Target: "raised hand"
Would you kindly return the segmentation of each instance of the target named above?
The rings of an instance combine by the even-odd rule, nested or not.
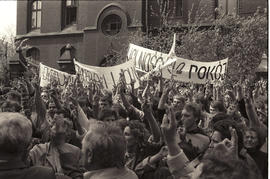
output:
[[[166,143],[175,142],[176,140],[176,138],[177,126],[174,112],[172,108],[169,108],[168,110],[168,114],[165,114],[162,121],[161,127],[165,142]]]
[[[238,138],[236,130],[234,128],[230,127],[229,129],[231,134],[231,140],[227,139],[227,138],[222,141],[221,144],[222,144],[226,147],[228,154],[235,157],[236,158],[240,157],[238,155]]]

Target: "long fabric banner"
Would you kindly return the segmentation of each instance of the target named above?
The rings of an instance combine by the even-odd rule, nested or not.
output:
[[[187,82],[191,82],[195,83],[202,84],[206,83],[208,81],[213,82],[217,80],[223,80],[227,69],[228,59],[221,60],[213,62],[204,62],[194,61],[176,57],[174,62],[168,63],[160,67],[162,70],[162,74],[164,78],[169,79],[173,78],[174,79],[178,81]]]
[[[47,66],[41,63],[40,64],[40,72],[39,70],[40,85],[41,87],[45,87],[51,83],[52,81],[56,80],[61,87],[66,87],[69,83],[73,83],[76,77],[76,75],[72,75],[58,70]]]
[[[130,44],[127,56],[127,60],[130,61],[134,61],[136,70],[147,72],[149,72],[156,68],[165,64],[166,63],[172,62],[174,59],[175,58],[171,55],[163,53],[149,49],[139,46],[132,44]]]
[[[120,77],[120,73],[123,73],[124,81],[125,79],[126,84],[130,84],[133,80],[135,82],[134,86],[135,88],[139,87],[139,78],[137,75],[134,65],[134,61],[131,60],[119,65],[114,66],[110,67],[99,67],[82,64],[74,59],[74,61],[76,73],[80,75],[80,78],[83,83],[87,85],[88,83],[92,82],[98,82],[102,83],[104,88],[112,90],[117,84]]]
[[[227,67],[228,59],[221,60],[213,62],[202,62],[189,60],[181,58],[175,56],[171,53],[174,49],[174,45],[172,48],[170,54],[166,54],[152,50],[132,44],[130,44],[128,53],[127,57],[129,61],[133,60],[136,68],[136,70],[147,73],[142,78],[146,78],[149,74],[153,72],[153,71],[162,70],[162,74],[164,78],[169,79],[173,78],[178,81],[186,82],[190,82],[202,84],[206,83],[208,81],[212,81],[219,80],[223,79]]]

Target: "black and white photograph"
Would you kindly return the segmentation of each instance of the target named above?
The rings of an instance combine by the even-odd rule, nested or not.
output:
[[[268,0],[0,0],[0,179],[268,179],[268,102],[269,10]]]

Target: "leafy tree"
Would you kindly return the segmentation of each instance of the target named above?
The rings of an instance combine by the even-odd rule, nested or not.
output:
[[[224,14],[222,9],[215,9],[216,18],[206,16],[204,10],[196,8],[192,8],[189,14],[188,24],[184,25],[179,24],[176,26],[170,22],[169,17],[172,12],[167,8],[171,7],[165,2],[170,2],[165,0],[156,0],[159,4],[160,8],[157,12],[155,11],[152,15],[162,16],[160,18],[161,25],[153,31],[147,34],[143,32],[139,31],[129,34],[129,38],[128,43],[124,44],[122,53],[118,53],[114,64],[118,64],[123,62],[128,48],[128,44],[133,43],[148,48],[159,51],[164,53],[168,53],[171,47],[173,38],[173,33],[177,32],[178,38],[176,49],[176,54],[177,56],[197,61],[217,61],[225,58],[229,58],[228,72],[228,76],[232,80],[238,80],[240,76],[254,74],[255,70],[261,61],[263,53],[267,53],[267,44],[268,40],[267,27],[267,13],[265,8],[263,12],[261,8],[252,16],[246,17],[242,17],[235,14]],[[200,24],[206,23],[207,21],[210,25],[202,27]],[[154,12],[153,8],[150,9]]]
[[[15,35],[14,30],[10,29],[13,27],[9,27],[7,30],[7,33],[5,34],[0,35],[0,81],[5,83],[8,82],[9,78],[8,61],[16,54],[15,39]]]

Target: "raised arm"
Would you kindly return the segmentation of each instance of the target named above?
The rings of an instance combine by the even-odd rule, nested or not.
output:
[[[163,110],[161,109],[166,109],[166,105],[168,104],[166,104],[168,97],[168,95],[171,89],[171,86],[169,85],[167,85],[163,91],[163,92],[158,105],[158,109]]]
[[[147,101],[143,104],[142,108],[145,115],[144,114],[144,118],[147,122],[148,121],[151,131],[151,133],[153,136],[154,143],[155,142],[159,142],[160,140],[161,134],[160,129],[158,125],[154,116],[153,117],[152,107],[148,101]]]

